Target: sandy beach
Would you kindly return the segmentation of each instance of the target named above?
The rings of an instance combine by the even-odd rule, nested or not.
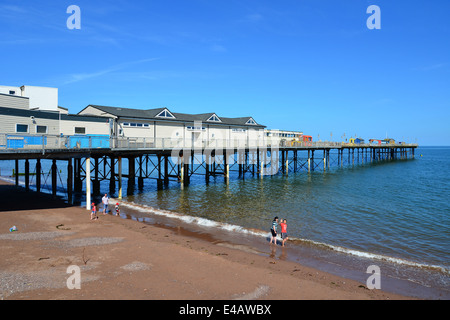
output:
[[[90,221],[90,212],[76,206],[69,206],[60,200],[52,200],[49,195],[39,195],[34,192],[27,192],[0,180],[1,203],[0,212],[0,238],[2,258],[0,262],[0,299],[11,300],[130,300],[297,300],[361,300],[412,299],[407,297],[376,290],[368,290],[363,283],[342,278],[291,262],[255,252],[245,246],[219,244],[204,237],[195,236],[179,228],[160,227],[111,215],[98,214],[99,220]],[[67,272],[70,266],[80,267],[81,289],[68,289],[67,280],[72,274]],[[8,231],[13,226],[17,226],[17,232]]]

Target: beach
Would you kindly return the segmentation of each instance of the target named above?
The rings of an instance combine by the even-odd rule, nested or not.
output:
[[[305,266],[300,263],[280,259],[278,255],[262,254],[248,246],[214,241],[206,235],[199,235],[179,227],[169,227],[147,224],[137,221],[99,212],[97,220],[91,221],[89,211],[77,206],[68,206],[63,200],[53,199],[48,195],[28,192],[0,180],[2,200],[0,215],[0,237],[2,257],[0,264],[0,299],[11,300],[238,300],[378,300],[414,299],[408,297],[368,288],[366,284],[340,277]],[[68,289],[68,278],[72,279],[71,266],[79,267],[80,288]],[[274,250],[281,252],[281,246],[275,246]],[[17,226],[17,231],[8,231],[13,226]]]

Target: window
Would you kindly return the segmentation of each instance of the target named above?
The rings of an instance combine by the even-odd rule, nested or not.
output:
[[[47,126],[43,126],[37,125],[36,128],[36,133],[45,134],[47,134]]]
[[[75,129],[74,133],[77,134],[84,134],[82,135],[86,134],[86,128],[84,127],[75,127]]]
[[[195,126],[187,126],[187,130],[190,131],[205,131],[206,129],[205,127]]]
[[[257,123],[251,118],[245,123],[248,125],[257,125]]]
[[[148,128],[151,126],[147,123],[123,123],[123,127],[135,127],[144,128]]]
[[[211,116],[207,121],[218,122],[222,122],[215,114]]]
[[[246,129],[238,128],[233,128],[232,131],[234,133],[242,132],[246,132]]]
[[[28,133],[28,125],[22,124],[16,124],[16,132],[19,133]]]
[[[175,119],[175,117],[166,109],[164,110],[157,115],[156,117],[166,118],[170,118]]]
[[[15,91],[11,90],[9,92],[10,95],[15,95]]]

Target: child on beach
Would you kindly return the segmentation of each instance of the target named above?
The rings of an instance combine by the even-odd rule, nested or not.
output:
[[[97,214],[97,208],[95,204],[96,203],[92,203],[91,205],[92,209],[91,214],[91,220],[93,220],[98,219]]]
[[[285,243],[288,239],[287,230],[287,220],[285,219],[280,223],[281,229],[282,246],[284,247]]]
[[[272,222],[271,233],[271,238],[269,243],[271,244],[273,240],[274,245],[275,243],[276,245],[277,229],[278,221],[278,217],[275,217]]]
[[[120,215],[120,211],[119,204],[118,201],[115,206],[115,215],[118,216]]]

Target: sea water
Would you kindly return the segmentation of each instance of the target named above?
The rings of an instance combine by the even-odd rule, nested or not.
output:
[[[223,177],[210,178],[210,183],[206,184],[203,176],[192,176],[190,186],[181,188],[178,182],[172,182],[162,190],[157,190],[155,181],[145,183],[144,189],[124,198],[123,207],[145,221],[154,222],[163,217],[167,221],[173,220],[203,228],[200,232],[219,233],[230,241],[247,241],[248,245],[257,246],[261,253],[273,254],[273,248],[269,250],[268,237],[272,219],[276,216],[287,220],[289,239],[286,252],[279,252],[278,257],[283,257],[355,279],[364,283],[369,276],[366,272],[368,265],[380,266],[382,278],[381,288],[422,298],[449,299],[450,271],[450,227],[449,223],[450,205],[448,199],[450,192],[450,147],[421,147],[416,150],[414,159],[340,166],[332,165],[328,171],[301,172],[266,176],[262,179],[247,173],[243,179],[233,173],[226,184]],[[109,184],[104,180],[101,191],[108,190]],[[60,181],[65,181],[63,168]],[[238,239],[235,235],[242,236],[246,239]]]

